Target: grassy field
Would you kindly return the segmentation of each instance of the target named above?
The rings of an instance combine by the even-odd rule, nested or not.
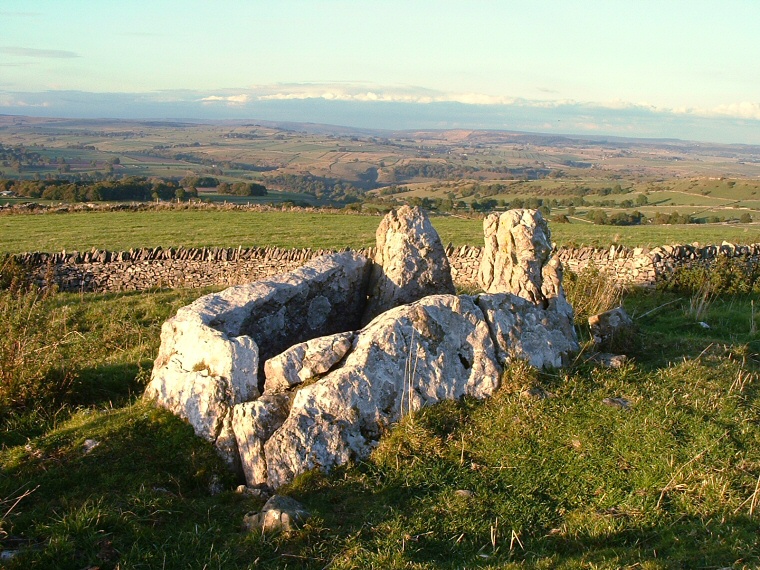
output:
[[[232,492],[236,484],[208,444],[194,437],[189,425],[138,400],[157,350],[160,322],[199,293],[184,291],[120,294],[60,294],[46,298],[0,291],[4,319],[0,345],[0,492],[4,505],[0,519],[0,545],[7,569],[268,568],[482,568],[597,569],[756,568],[760,563],[760,520],[758,514],[760,465],[759,316],[752,317],[750,296],[717,296],[697,315],[690,311],[692,293],[631,293],[624,302],[642,330],[636,360],[620,370],[602,369],[580,358],[569,368],[547,374],[516,365],[505,373],[501,390],[489,401],[462,400],[424,409],[395,426],[368,460],[324,474],[308,473],[281,491],[304,503],[313,518],[298,532],[269,536],[247,533],[240,527],[244,513],[261,508],[262,500]],[[546,400],[524,396],[525,389],[538,387],[550,395]],[[605,398],[624,398],[627,408],[604,405]]]
[[[61,214],[0,216],[0,252],[87,250],[93,247],[114,250],[144,247],[275,246],[286,248],[320,248],[365,247],[374,245],[379,217],[327,213],[223,211],[171,211],[96,212]],[[553,240],[559,245],[592,245],[606,247],[613,243],[631,246],[653,246],[674,243],[720,243],[724,240],[739,243],[760,243],[760,224],[706,224],[694,225],[598,226],[577,220],[577,224],[551,224]],[[483,245],[482,221],[478,219],[453,217],[434,217],[432,221],[444,243]]]

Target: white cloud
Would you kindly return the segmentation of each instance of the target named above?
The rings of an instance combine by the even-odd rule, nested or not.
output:
[[[220,102],[229,105],[243,105],[251,101],[251,96],[247,94],[236,94],[238,95],[222,96],[210,96],[200,99],[201,102],[205,104]]]
[[[204,103],[223,103],[229,105],[243,105],[257,101],[291,101],[311,99],[321,99],[326,101],[408,103],[424,104],[441,103],[459,103],[467,105],[492,106],[507,106],[542,109],[594,109],[662,114],[671,114],[760,120],[760,103],[743,102],[720,105],[713,108],[697,108],[693,107],[675,108],[654,105],[648,102],[635,102],[619,99],[607,101],[579,101],[571,99],[528,99],[471,92],[446,92],[410,86],[385,86],[337,82],[339,83],[320,83],[257,85],[245,90],[237,90],[221,95],[211,95],[200,99]]]
[[[717,115],[748,119],[760,120],[760,103],[746,102],[719,105],[713,109],[713,113]]]

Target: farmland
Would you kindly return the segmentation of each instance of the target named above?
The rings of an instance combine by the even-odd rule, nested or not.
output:
[[[383,211],[400,202],[418,203],[432,210],[466,212],[508,208],[523,203],[543,206],[555,214],[584,218],[598,208],[610,215],[640,213],[646,218],[677,213],[705,222],[760,219],[760,148],[746,145],[722,145],[677,141],[532,135],[526,133],[479,131],[372,131],[298,123],[236,122],[153,122],[46,119],[0,116],[0,147],[5,149],[0,166],[0,178],[102,180],[135,176],[178,181],[193,176],[213,177],[219,184],[246,181],[264,184],[270,190],[266,197],[245,198],[221,196],[212,188],[198,188],[200,200],[264,203],[292,202],[307,205],[349,205],[365,211]]]

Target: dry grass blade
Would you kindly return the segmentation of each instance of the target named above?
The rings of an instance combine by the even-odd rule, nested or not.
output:
[[[707,280],[690,299],[689,308],[686,313],[686,315],[698,321],[702,320],[709,309],[715,297],[712,284]]]
[[[5,504],[13,502],[0,519],[0,524],[7,519],[7,518],[13,511],[23,499],[29,496],[36,491],[39,487],[39,485],[32,489],[28,489],[21,494],[16,497],[11,497],[7,498],[0,502],[0,504]]]
[[[753,493],[734,510],[734,514],[737,514],[749,501],[750,505],[749,513],[750,517],[753,516],[758,501],[758,497],[760,493],[760,476],[759,474]]]
[[[679,467],[676,472],[662,489],[660,495],[656,504],[656,508],[659,509],[664,498],[667,492],[680,488],[684,488],[682,484],[675,484],[676,479],[680,476],[689,465],[697,461],[712,449],[730,433],[727,430],[723,435],[716,440],[709,446],[698,453],[688,461]]]

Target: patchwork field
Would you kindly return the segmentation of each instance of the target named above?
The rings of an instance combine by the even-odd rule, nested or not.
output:
[[[317,204],[364,202],[369,208],[388,208],[400,201],[428,198],[450,199],[454,208],[470,209],[489,199],[502,209],[516,198],[538,198],[558,213],[566,213],[572,199],[577,215],[586,215],[591,207],[600,207],[611,213],[640,211],[650,218],[658,212],[689,214],[707,221],[737,219],[747,212],[754,219],[760,216],[760,148],[744,145],[722,145],[674,141],[548,136],[523,133],[479,131],[367,131],[320,125],[253,122],[190,123],[68,120],[0,116],[0,147],[7,148],[0,164],[0,177],[31,179],[53,177],[88,179],[137,176],[179,180],[187,176],[212,176],[220,182],[255,181],[267,185],[271,195],[255,202],[293,201]],[[224,200],[207,190],[201,198]]]

